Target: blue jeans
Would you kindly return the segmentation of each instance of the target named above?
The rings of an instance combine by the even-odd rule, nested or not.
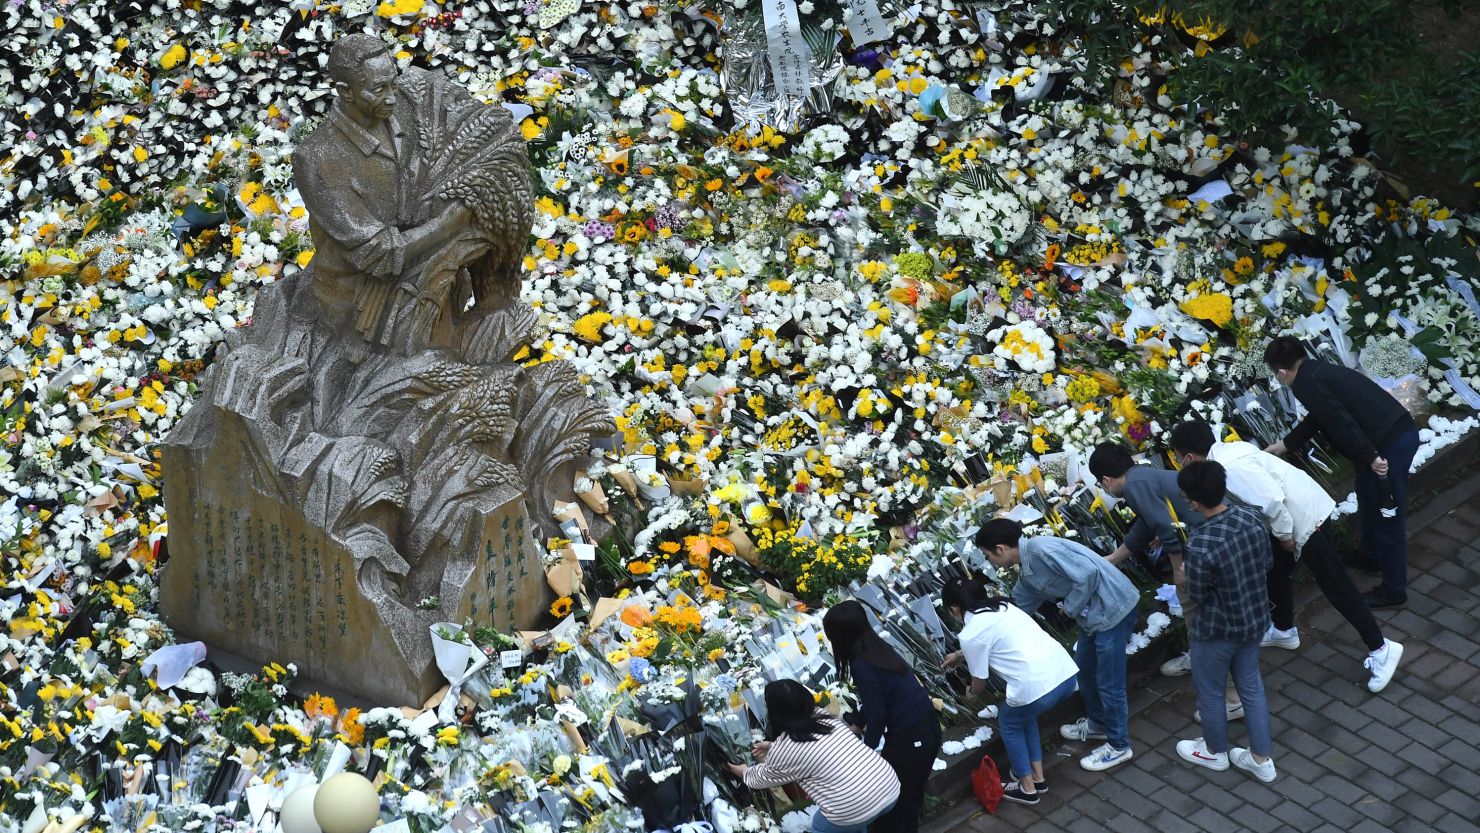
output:
[[[1245,710],[1245,720],[1252,752],[1263,757],[1273,756],[1269,713],[1259,665],[1261,636],[1242,642],[1226,640],[1191,640],[1191,667],[1205,746],[1211,754],[1227,753],[1229,749],[1225,689],[1230,673]]]
[[[1013,778],[1020,778],[1031,774],[1031,764],[1042,761],[1042,751],[1037,718],[1044,712],[1060,703],[1074,691],[1077,678],[1071,677],[1054,689],[1028,704],[1017,706],[1004,705],[999,712],[999,731],[1010,762],[1010,773]]]
[[[1379,588],[1382,593],[1401,600],[1406,598],[1406,502],[1409,471],[1419,444],[1419,431],[1415,427],[1379,452],[1389,463],[1388,479],[1398,504],[1396,518],[1382,518],[1381,513],[1381,480],[1368,466],[1356,465],[1355,486],[1363,539],[1362,544],[1368,555],[1382,566],[1382,579]]]
[[[812,833],[858,833],[865,830],[876,820],[890,811],[894,805],[892,801],[890,805],[868,820],[848,826],[841,826],[828,820],[822,812],[819,806],[812,815],[811,829]]]
[[[1075,658],[1079,670],[1078,683],[1091,727],[1104,732],[1110,745],[1118,750],[1129,749],[1128,724],[1128,700],[1126,688],[1126,646],[1137,620],[1137,611],[1133,610],[1109,630],[1091,634],[1081,633],[1076,645]]]

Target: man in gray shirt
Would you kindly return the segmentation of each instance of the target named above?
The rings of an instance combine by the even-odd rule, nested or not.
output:
[[[1190,507],[1177,484],[1177,472],[1135,464],[1129,450],[1120,443],[1107,441],[1096,446],[1089,459],[1089,467],[1098,484],[1111,494],[1124,500],[1137,516],[1121,545],[1106,558],[1113,564],[1119,564],[1130,554],[1144,554],[1153,541],[1158,541],[1172,568],[1173,581],[1186,618],[1189,622],[1195,616],[1195,608],[1188,596],[1183,561],[1183,545],[1190,532],[1204,522],[1205,518]],[[1180,676],[1192,673],[1190,651],[1164,662],[1159,671],[1165,676]],[[1230,686],[1227,691],[1227,720],[1235,720],[1244,717],[1244,709],[1236,691]]]
[[[1094,771],[1107,770],[1130,759],[1133,753],[1128,735],[1128,703],[1126,689],[1126,644],[1136,624],[1139,594],[1126,575],[1100,555],[1073,541],[1047,536],[1024,538],[1021,524],[1001,518],[989,521],[976,533],[975,542],[992,564],[1000,568],[1019,565],[1019,576],[1013,590],[1013,603],[1031,613],[1045,602],[1059,602],[1081,627],[1074,654],[1079,670],[1079,687],[1088,716],[1061,728],[1061,735],[1072,740],[1100,739],[1106,742],[1080,761],[1082,768]]]

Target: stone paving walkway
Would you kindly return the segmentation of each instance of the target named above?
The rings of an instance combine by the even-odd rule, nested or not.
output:
[[[1365,651],[1354,633],[1309,582],[1299,587],[1301,647],[1295,652],[1265,648],[1261,660],[1271,707],[1278,780],[1266,786],[1236,768],[1217,773],[1184,763],[1175,753],[1175,740],[1198,736],[1190,677],[1158,678],[1131,693],[1131,735],[1136,753],[1131,763],[1106,773],[1084,772],[1076,762],[1090,745],[1064,742],[1044,754],[1051,792],[1032,808],[1004,802],[994,817],[970,799],[925,822],[932,833],[970,833],[1000,830],[1136,833],[1163,832],[1378,833],[1385,831],[1480,833],[1480,550],[1480,476],[1475,476],[1438,496],[1410,519],[1409,598],[1406,608],[1376,612],[1387,637],[1405,644],[1403,661],[1393,682],[1378,696],[1366,691]],[[1230,732],[1233,744],[1247,744],[1242,722],[1235,722]],[[1357,575],[1358,588],[1366,590],[1376,579]]]

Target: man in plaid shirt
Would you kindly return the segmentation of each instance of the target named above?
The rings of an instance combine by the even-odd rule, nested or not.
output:
[[[1177,751],[1186,761],[1216,770],[1226,770],[1230,762],[1266,783],[1275,780],[1269,713],[1259,668],[1259,646],[1270,623],[1267,592],[1267,575],[1272,563],[1272,553],[1262,517],[1251,508],[1226,503],[1226,471],[1215,461],[1190,462],[1178,475],[1178,484],[1193,509],[1205,518],[1205,522],[1191,533],[1183,550],[1188,595],[1199,611],[1189,624],[1193,678],[1204,737],[1177,742]],[[1230,674],[1244,706],[1251,748],[1229,747],[1223,688]]]

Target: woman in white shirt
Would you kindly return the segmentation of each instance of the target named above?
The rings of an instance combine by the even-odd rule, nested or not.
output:
[[[958,637],[962,649],[945,657],[947,667],[954,667],[964,661],[973,679],[970,690],[973,697],[984,689],[989,672],[995,672],[1006,684],[1006,698],[998,714],[1000,734],[1008,754],[1012,780],[1004,784],[1004,799],[1034,805],[1045,790],[1042,753],[1037,717],[1075,692],[1078,667],[1063,646],[1045,632],[1033,618],[1001,597],[991,595],[981,581],[962,579],[948,583],[942,590],[942,605],[965,625]]]

